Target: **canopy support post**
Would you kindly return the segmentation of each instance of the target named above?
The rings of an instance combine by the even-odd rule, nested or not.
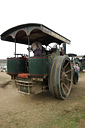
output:
[[[16,37],[15,39],[15,59],[16,57]]]
[[[28,57],[30,57],[30,48],[29,50],[30,46],[30,40],[28,35]]]

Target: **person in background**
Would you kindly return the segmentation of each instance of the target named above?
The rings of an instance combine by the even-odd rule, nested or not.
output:
[[[60,51],[60,55],[64,55],[64,47],[61,47]]]
[[[64,55],[64,47],[62,47],[62,55]]]
[[[77,64],[74,64],[74,68],[76,72],[77,72],[79,77],[80,77],[80,73],[79,75],[80,69],[79,64],[75,63]]]
[[[79,64],[76,64],[76,66],[78,70],[78,75],[80,78],[80,73],[79,75],[80,69]]]

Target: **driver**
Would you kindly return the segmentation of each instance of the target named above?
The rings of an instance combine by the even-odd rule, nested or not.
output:
[[[32,43],[31,48],[33,50],[34,56],[42,56],[42,44],[41,43],[36,41],[37,42]]]

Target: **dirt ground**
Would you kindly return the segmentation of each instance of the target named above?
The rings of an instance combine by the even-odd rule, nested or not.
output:
[[[0,87],[0,128],[40,128],[64,128],[65,122],[66,124],[65,120],[64,119],[70,118],[69,116],[68,113],[70,113],[72,118],[72,113],[78,112],[80,109],[83,115],[83,112],[85,115],[85,73],[82,73],[80,76],[79,81],[77,85],[73,85],[71,93],[69,97],[65,100],[59,100],[53,97],[50,93],[51,92],[43,92],[39,94],[35,95],[25,95],[18,93],[17,89],[14,84],[15,83],[11,82],[5,87],[4,88]],[[0,72],[0,86],[4,85],[2,84],[10,80],[10,76],[3,72]],[[78,124],[78,126],[75,126],[75,128],[85,128],[85,118],[82,119],[79,114],[77,118],[76,116],[76,122],[79,121]],[[63,119],[64,121],[60,120],[62,117],[66,117],[64,116],[68,115],[68,117],[67,117]],[[74,127],[68,126],[68,128],[74,128]],[[60,123],[63,123],[61,126],[60,127]],[[61,118],[59,116],[61,115]],[[58,119],[58,123],[57,121]]]

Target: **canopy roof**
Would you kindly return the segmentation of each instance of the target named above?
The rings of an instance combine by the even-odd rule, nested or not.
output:
[[[29,23],[31,24],[25,24],[14,27],[10,29],[9,29],[3,33],[1,35],[1,40],[15,42],[16,39],[16,43],[27,44],[28,44],[28,36],[29,38],[30,44],[31,44],[35,41],[39,41],[44,45],[48,45],[50,43],[55,42],[59,44],[60,45],[62,43],[66,43],[70,44],[70,40],[57,33],[52,30],[41,24]]]
[[[76,57],[77,55],[78,54],[70,53],[66,55],[70,56],[68,57]]]

